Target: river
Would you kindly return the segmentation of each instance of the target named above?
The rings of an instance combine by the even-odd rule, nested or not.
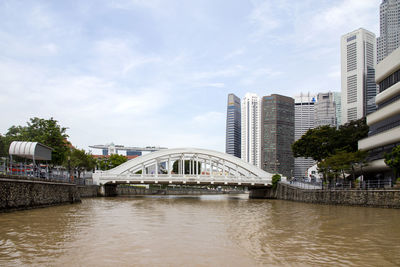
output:
[[[390,209],[318,205],[276,200],[251,200],[245,195],[212,195],[210,196],[161,196],[100,198],[84,199],[81,204],[68,205],[0,214],[0,266],[320,266],[324,265],[351,266],[400,266],[400,210]]]

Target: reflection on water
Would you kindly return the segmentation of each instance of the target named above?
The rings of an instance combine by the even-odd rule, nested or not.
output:
[[[249,200],[246,195],[207,195],[203,196],[153,196],[86,199],[79,204],[0,214],[0,266],[44,266],[228,266],[287,265],[304,266],[336,265],[349,266],[400,266],[400,211],[391,209],[315,205],[302,203],[268,200]]]

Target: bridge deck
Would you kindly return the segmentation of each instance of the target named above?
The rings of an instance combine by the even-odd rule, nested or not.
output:
[[[251,177],[242,177],[208,176],[184,175],[186,176],[172,175],[164,175],[160,174],[156,176],[157,175],[114,175],[107,173],[98,174],[98,181],[102,184],[114,183],[121,184],[176,184],[199,185],[212,185],[253,186],[267,186],[271,184],[271,180],[267,178]]]

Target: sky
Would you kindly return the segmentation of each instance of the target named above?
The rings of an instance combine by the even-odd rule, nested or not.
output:
[[[5,134],[11,125],[24,125],[33,117],[48,119],[52,117],[68,130],[69,139],[74,146],[89,151],[89,145],[112,143],[128,146],[194,147],[225,151],[225,138],[227,95],[232,92],[241,98],[249,91],[261,95],[280,94],[293,97],[301,92],[315,92],[340,91],[340,39],[342,35],[362,27],[379,35],[379,7],[381,0],[158,0],[65,0],[61,1],[0,0],[0,134]],[[100,150],[91,150],[96,155]]]

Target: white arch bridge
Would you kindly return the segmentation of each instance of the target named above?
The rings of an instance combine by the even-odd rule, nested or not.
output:
[[[210,150],[193,148],[178,148],[176,149],[166,149],[147,154],[128,161],[114,168],[107,171],[96,171],[93,175],[94,183],[99,185],[118,184],[180,184],[203,185],[238,185],[260,187],[270,186],[272,182],[272,174],[265,171],[238,158],[228,154]],[[171,171],[174,161],[178,161],[178,170],[176,174]]]

